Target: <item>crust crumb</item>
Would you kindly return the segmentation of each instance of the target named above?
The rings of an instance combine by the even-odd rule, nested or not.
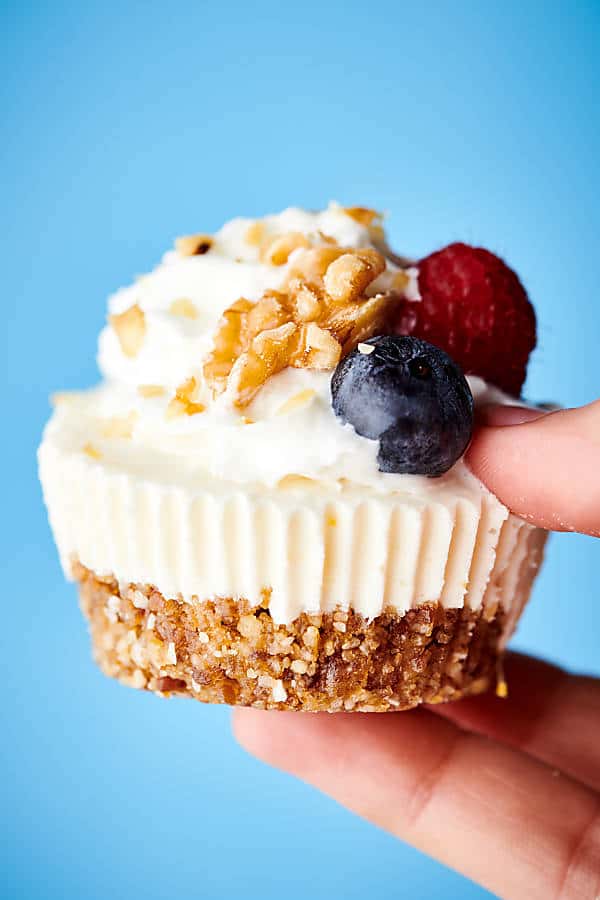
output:
[[[120,588],[115,578],[99,577],[76,563],[73,574],[80,583],[81,605],[90,622],[95,655],[104,672],[127,684],[163,695],[174,693],[204,701],[266,708],[314,711],[396,711],[427,703],[439,703],[487,690],[495,680],[499,640],[506,617],[500,608],[490,619],[485,610],[446,609],[439,603],[424,604],[403,614],[390,609],[369,621],[350,609],[340,608],[328,613],[301,614],[290,624],[277,624],[261,603],[253,606],[244,600],[223,597],[185,602],[165,597],[152,586],[137,584]]]

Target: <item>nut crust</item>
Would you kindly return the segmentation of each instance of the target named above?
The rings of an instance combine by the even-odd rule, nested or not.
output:
[[[82,610],[89,621],[95,658],[103,672],[125,684],[164,695],[175,694],[191,696],[203,702],[243,705],[266,709],[314,711],[398,711],[426,703],[444,702],[484,691],[494,685],[498,668],[498,642],[506,619],[502,610],[445,609],[438,603],[428,603],[401,615],[390,609],[370,622],[354,612],[339,609],[332,613],[313,615],[301,614],[291,625],[276,625],[267,610],[269,591],[264,591],[263,606],[251,607],[247,602],[223,598],[188,603],[166,598],[152,587],[132,584],[120,587],[116,579],[99,577],[77,563],[73,571],[79,583]]]

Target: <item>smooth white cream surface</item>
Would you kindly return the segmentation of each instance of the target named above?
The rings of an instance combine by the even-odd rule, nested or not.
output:
[[[268,381],[247,410],[235,410],[224,395],[215,399],[203,382],[202,365],[222,312],[239,297],[257,301],[265,290],[281,287],[295,256],[284,267],[261,264],[258,249],[245,240],[251,220],[235,219],[220,229],[208,254],[183,258],[170,251],[155,271],[109,298],[109,313],[118,315],[136,304],[145,314],[145,336],[138,354],[126,357],[110,323],[99,336],[99,365],[105,380],[96,388],[62,398],[48,424],[40,451],[40,472],[54,532],[66,571],[74,557],[99,574],[115,574],[120,580],[152,583],[166,595],[237,596],[256,602],[262,589],[271,588],[271,612],[278,621],[289,621],[301,612],[349,605],[370,617],[389,605],[402,609],[440,598],[447,606],[480,605],[500,559],[498,543],[514,549],[530,540],[530,527],[515,519],[468,471],[462,461],[440,479],[379,473],[376,442],[358,436],[350,426],[342,426],[330,407],[330,373],[288,368]],[[334,204],[319,214],[290,209],[262,221],[268,235],[300,230],[318,244],[331,236],[346,247],[372,246],[371,233]],[[178,385],[193,376],[199,385],[196,399],[207,407],[202,413],[169,418],[166,409]],[[476,403],[504,399],[502,394],[476,378],[469,378]],[[194,304],[195,319],[172,313],[172,304],[183,299]],[[370,291],[384,290],[398,270],[391,262]],[[418,303],[417,270],[411,267],[407,298]],[[164,389],[160,396],[142,396],[138,388],[150,385]],[[503,578],[519,554],[505,552]]]

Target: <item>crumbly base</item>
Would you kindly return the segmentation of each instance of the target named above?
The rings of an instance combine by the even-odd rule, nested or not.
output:
[[[79,583],[82,609],[89,622],[95,659],[104,673],[127,685],[164,695],[181,694],[209,703],[223,703],[269,709],[316,711],[387,711],[408,709],[423,703],[443,702],[482,692],[495,683],[498,666],[498,644],[505,618],[502,610],[445,609],[438,603],[428,603],[401,615],[390,609],[369,622],[350,610],[316,615],[301,614],[292,624],[275,624],[267,609],[267,592],[262,606],[252,607],[244,601],[222,598],[189,603],[166,598],[151,586],[129,585],[121,588],[115,579],[100,577],[77,563],[74,574]]]

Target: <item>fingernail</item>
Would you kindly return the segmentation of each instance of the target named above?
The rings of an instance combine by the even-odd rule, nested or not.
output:
[[[533,421],[548,414],[548,410],[536,408],[517,406],[492,404],[484,406],[477,410],[477,420],[479,424],[487,426],[500,427],[518,425]]]

